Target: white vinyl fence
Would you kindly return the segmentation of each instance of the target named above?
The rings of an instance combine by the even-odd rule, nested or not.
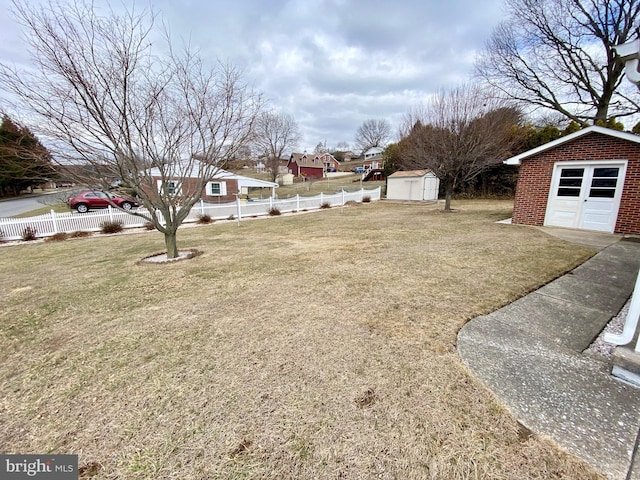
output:
[[[332,206],[341,206],[350,201],[361,202],[366,196],[371,201],[381,200],[381,187],[370,190],[363,189],[353,192],[342,191],[332,195],[322,194],[312,197],[304,197],[298,196],[286,199],[275,199],[239,201],[223,204],[210,204],[202,202],[192,208],[185,222],[195,222],[203,215],[207,215],[216,220],[233,218],[239,221],[243,218],[268,215],[271,208],[276,208],[282,213],[297,212],[318,209],[324,204]],[[147,221],[142,217],[129,214],[109,206],[108,208],[82,214],[74,212],[64,213],[56,213],[52,210],[49,214],[23,218],[0,218],[0,240],[20,240],[27,228],[35,230],[37,237],[48,237],[60,232],[71,233],[82,231],[100,231],[104,222],[121,222],[124,228],[143,227]],[[146,213],[145,209],[139,207],[138,212]]]

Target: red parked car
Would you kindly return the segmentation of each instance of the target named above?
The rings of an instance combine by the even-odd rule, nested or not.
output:
[[[105,208],[111,205],[108,199],[115,205],[125,210],[130,210],[138,205],[135,199],[131,196],[99,191],[85,190],[75,194],[67,199],[67,203],[71,209],[75,209],[80,213],[85,213],[90,209],[101,208]]]

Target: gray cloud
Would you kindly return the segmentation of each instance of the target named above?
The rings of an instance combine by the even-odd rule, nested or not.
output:
[[[470,79],[475,53],[482,48],[492,29],[501,19],[502,0],[449,0],[445,2],[418,0],[283,0],[237,0],[233,2],[218,0],[151,0],[152,8],[161,13],[163,21],[169,26],[173,39],[187,41],[208,59],[230,60],[243,68],[249,80],[269,98],[272,106],[293,115],[300,125],[303,137],[300,149],[313,147],[321,140],[331,146],[340,141],[352,143],[358,126],[368,118],[386,118],[396,130],[404,113],[413,105],[444,87]],[[4,17],[0,21],[0,61],[25,61],[24,53],[14,47],[19,28],[10,18]],[[0,0],[0,6],[5,12],[10,0]]]

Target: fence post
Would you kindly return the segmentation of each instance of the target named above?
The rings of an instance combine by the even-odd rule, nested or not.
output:
[[[300,198],[299,194],[296,194],[296,211],[299,212],[300,210]]]
[[[321,207],[324,202],[323,201],[323,192],[320,192],[320,205]]]
[[[361,188],[360,193],[360,202],[362,203],[364,196],[364,188]]]
[[[114,220],[113,217],[113,209],[111,205],[108,205],[108,210],[110,222],[114,223],[113,222]]]
[[[58,228],[57,221],[56,217],[55,212],[52,208],[51,210],[51,214],[53,226],[54,234],[58,233]]]
[[[381,186],[378,186],[378,198],[376,199],[381,200]]]
[[[200,199],[200,205],[201,215],[204,216],[205,214],[204,207],[204,203],[202,199]]]
[[[241,204],[239,195],[236,195],[237,216],[237,220],[238,226],[240,226],[241,216]]]
[[[341,198],[342,196],[341,201],[342,202],[341,205],[344,206],[345,204],[345,194],[344,187],[341,191]]]

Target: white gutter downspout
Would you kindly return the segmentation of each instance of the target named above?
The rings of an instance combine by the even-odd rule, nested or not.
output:
[[[605,333],[604,337],[604,341],[615,345],[624,345],[628,344],[633,340],[640,315],[640,273],[639,273],[632,296],[626,321],[624,325],[623,332],[620,334]]]
[[[626,345],[633,341],[640,316],[640,273],[639,271],[630,304],[629,310],[622,333],[617,335],[615,334],[604,334],[604,341],[617,345]],[[633,41],[614,47],[615,51],[625,63],[625,73],[628,79],[635,85],[640,86],[640,72],[637,70],[640,62],[640,38]],[[635,352],[640,352],[640,339],[635,346]]]

